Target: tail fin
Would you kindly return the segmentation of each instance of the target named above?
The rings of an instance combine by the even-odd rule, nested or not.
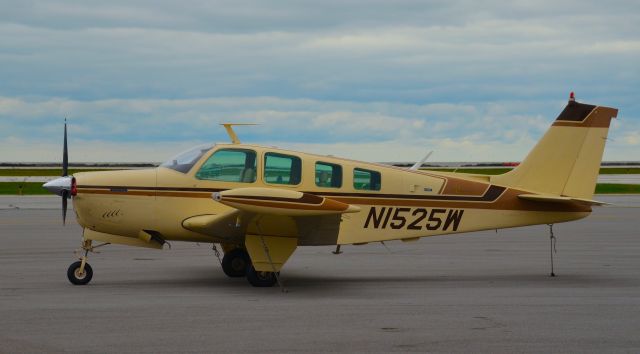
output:
[[[557,118],[549,129],[521,164],[513,170],[502,175],[492,176],[491,182],[497,184],[525,189],[535,192],[589,199],[593,196],[611,119],[617,116],[618,110],[613,108],[584,104],[576,102],[572,95],[567,105]]]

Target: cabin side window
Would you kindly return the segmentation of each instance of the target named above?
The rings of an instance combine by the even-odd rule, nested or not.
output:
[[[302,163],[300,157],[276,153],[265,153],[264,170],[264,181],[271,184],[296,185],[301,182],[301,177]]]
[[[342,168],[340,165],[322,162],[316,162],[315,167],[315,180],[316,186],[320,187],[331,188],[340,188],[342,185]]]
[[[354,189],[361,190],[372,190],[377,191],[381,189],[381,175],[379,172],[365,169],[355,168],[353,175],[353,183]]]
[[[217,181],[232,182],[252,183],[256,181],[256,155],[255,151],[242,149],[222,149],[215,152],[202,166],[195,176],[197,179]]]

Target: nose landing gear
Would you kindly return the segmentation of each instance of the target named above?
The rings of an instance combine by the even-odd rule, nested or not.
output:
[[[70,265],[67,271],[67,276],[70,282],[75,285],[85,285],[89,283],[92,279],[93,273],[91,266],[85,261],[76,261]]]
[[[67,271],[67,276],[70,282],[74,285],[84,285],[88,284],[91,280],[93,275],[93,271],[91,267],[87,262],[88,258],[88,253],[93,252],[98,253],[93,249],[110,244],[108,243],[104,243],[96,246],[92,246],[92,241],[90,240],[83,239],[82,244],[80,249],[75,252],[80,253],[84,252],[84,254],[78,258],[81,260],[75,262],[70,265]]]

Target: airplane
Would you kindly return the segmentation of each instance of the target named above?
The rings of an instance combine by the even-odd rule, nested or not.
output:
[[[224,253],[221,262],[223,272],[230,277],[245,277],[254,287],[270,287],[280,283],[279,273],[297,246],[333,246],[352,245],[399,240],[408,242],[431,236],[573,221],[589,216],[593,206],[605,204],[592,199],[611,119],[617,117],[618,109],[579,103],[572,92],[566,106],[541,139],[518,166],[506,173],[494,176],[412,169],[241,143],[233,129],[233,123],[223,124],[232,142],[198,146],[171,159],[154,169],[68,173],[67,127],[65,121],[62,177],[44,184],[45,188],[62,197],[62,217],[65,222],[68,199],[72,199],[77,221],[83,229],[79,260],[70,265],[66,274],[73,285],[85,285],[91,281],[94,272],[88,262],[88,254],[105,245],[115,244],[158,249],[173,241],[210,243],[219,258],[218,244]]]

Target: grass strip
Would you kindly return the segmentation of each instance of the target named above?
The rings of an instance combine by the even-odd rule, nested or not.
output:
[[[5,176],[9,177],[18,176],[61,176],[62,172],[61,168],[41,169],[34,169],[28,168],[22,169],[2,168],[0,171],[0,176]],[[109,169],[92,169],[69,169],[70,174],[81,172],[98,171],[104,171]]]
[[[623,168],[601,168],[600,170],[600,174],[640,174],[640,168],[634,167],[625,168],[627,167]]]
[[[0,195],[37,195],[52,194],[42,187],[43,183],[35,182],[0,182]]]
[[[597,194],[636,194],[640,193],[640,185],[634,184],[597,184],[595,192]]]
[[[465,173],[472,174],[495,175],[502,174],[510,171],[510,168],[460,168],[456,169],[452,168],[431,168],[425,169],[421,169],[424,170],[439,171],[448,172]],[[600,168],[599,174],[603,175],[614,174],[640,174],[640,168],[634,168]]]

